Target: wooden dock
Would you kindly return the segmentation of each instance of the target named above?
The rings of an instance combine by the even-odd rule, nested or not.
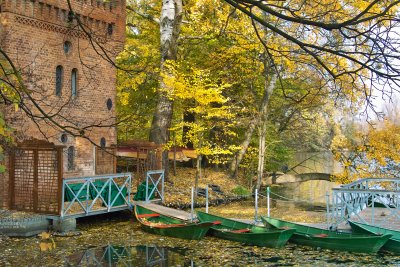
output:
[[[378,225],[385,228],[396,230],[400,230],[400,216],[395,209],[383,208],[379,208],[375,207],[374,209],[371,208],[367,208],[363,210],[359,213],[359,216],[365,220],[368,224]],[[358,222],[362,222],[358,216],[351,216],[351,220],[353,220]],[[394,213],[392,215],[391,213],[394,209]]]
[[[192,215],[188,212],[171,208],[157,204],[153,203],[149,203],[138,201],[137,201],[133,204],[139,205],[145,208],[147,208],[160,214],[169,216],[184,220],[190,220]]]
[[[169,216],[184,220],[190,220],[191,218],[191,213],[181,210],[179,210],[171,208],[154,203],[149,203],[137,201],[133,204],[135,204],[139,205],[145,208],[147,208],[160,214]],[[254,224],[254,220],[230,218],[230,219],[251,224]],[[262,222],[259,222],[255,225],[262,225]]]

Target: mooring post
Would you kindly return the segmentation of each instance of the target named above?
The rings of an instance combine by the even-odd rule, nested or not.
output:
[[[374,219],[375,213],[374,215],[375,201],[375,193],[373,193],[372,196],[372,202],[371,217],[371,225],[374,225]],[[368,199],[366,205],[368,206]]]
[[[193,222],[194,216],[194,187],[192,187],[191,190],[191,222]]]
[[[258,189],[255,189],[255,223],[259,222],[258,221]]]
[[[267,216],[270,217],[270,187],[267,187]]]
[[[206,213],[208,213],[208,206],[209,204],[208,200],[209,196],[208,191],[209,188],[207,183],[206,188],[206,193],[205,191],[206,197]]]
[[[329,197],[329,193],[327,191],[326,194],[326,209],[327,215],[326,213],[327,224],[329,228],[331,226],[330,219],[330,210],[329,203],[330,205],[329,201],[330,201]]]

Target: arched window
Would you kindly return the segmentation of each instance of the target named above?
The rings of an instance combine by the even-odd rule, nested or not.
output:
[[[77,70],[75,67],[73,70],[72,68],[71,77],[71,89],[72,97],[78,96],[77,95]]]
[[[106,140],[103,136],[100,140],[100,146],[101,148],[105,148],[106,146]]]
[[[56,96],[61,96],[62,91],[63,77],[63,67],[60,65],[59,64],[56,68],[56,88],[55,92]]]
[[[75,150],[73,146],[69,146],[71,147],[68,147],[67,154],[67,168],[70,172],[70,170],[74,170],[74,164]]]
[[[72,43],[68,41],[65,41],[63,47],[65,54],[67,54],[71,51],[72,45]]]

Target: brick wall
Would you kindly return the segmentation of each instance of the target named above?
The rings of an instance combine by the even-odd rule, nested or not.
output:
[[[116,70],[104,57],[103,49],[107,51],[107,56],[113,61],[123,46],[125,27],[125,0],[112,0],[105,2],[97,1],[71,0],[72,8],[74,12],[85,26],[85,32],[78,27],[76,21],[70,21],[68,17],[69,11],[67,1],[53,0],[36,1],[24,0],[3,0],[0,4],[0,47],[4,49],[19,69],[32,96],[39,104],[46,114],[51,115],[56,122],[73,128],[85,128],[85,135],[91,140],[66,134],[67,140],[61,141],[62,131],[47,119],[38,119],[34,122],[28,118],[22,110],[16,110],[12,107],[7,108],[6,119],[16,130],[18,141],[33,138],[47,140],[57,145],[65,145],[64,164],[64,177],[91,175],[95,174],[95,146],[91,142],[100,145],[101,138],[105,139],[107,147],[116,144],[116,130],[114,126],[108,126],[115,124],[115,90]],[[63,72],[61,85],[61,95],[56,96],[56,66],[62,66]],[[72,145],[75,149],[74,165],[73,170],[68,170],[68,161],[67,150]],[[77,94],[73,97],[71,88],[72,72],[74,68],[77,72]],[[31,105],[31,109],[36,115],[41,115],[38,109]],[[66,41],[71,45],[69,53],[64,50]],[[5,179],[0,184],[0,190],[5,191]],[[108,99],[113,104],[110,110],[107,106]],[[88,32],[93,39],[88,38]],[[91,43],[95,39],[96,44]]]

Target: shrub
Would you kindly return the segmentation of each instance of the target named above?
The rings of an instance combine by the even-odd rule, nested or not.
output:
[[[249,190],[242,186],[237,186],[232,190],[232,194],[233,193],[237,195],[242,195],[240,196],[248,195],[250,194]]]

